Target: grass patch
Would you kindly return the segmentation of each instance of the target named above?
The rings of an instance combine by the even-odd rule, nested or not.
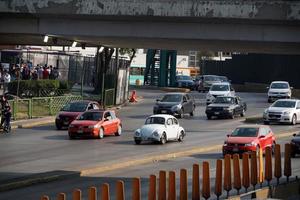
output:
[[[244,122],[246,123],[259,124],[263,123],[263,118],[260,116],[257,116],[253,117],[247,117]]]

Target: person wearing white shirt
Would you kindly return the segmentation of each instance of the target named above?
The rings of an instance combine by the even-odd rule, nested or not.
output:
[[[11,77],[9,73],[8,74],[7,70],[4,71],[3,80],[4,84],[3,85],[3,93],[5,93],[6,92],[8,87],[8,83],[12,82],[11,81]]]

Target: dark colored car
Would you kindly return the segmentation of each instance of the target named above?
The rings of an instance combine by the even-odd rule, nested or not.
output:
[[[296,134],[293,134],[293,138],[290,143],[291,143],[292,147],[291,154],[292,157],[294,157],[297,155],[295,154],[300,154],[300,133]]]
[[[186,114],[190,114],[190,116],[194,116],[195,104],[194,98],[190,95],[185,93],[167,93],[161,100],[157,100],[156,104],[153,108],[153,113],[156,114],[170,114],[175,116],[176,115],[180,118],[181,118]]]
[[[235,96],[219,96],[212,102],[214,103],[210,104],[206,107],[206,111],[207,119],[211,119],[213,116],[220,117],[228,117],[233,119],[236,115],[244,116],[247,109],[247,107],[246,103],[242,101],[239,97]]]
[[[215,83],[220,83],[222,82],[220,78],[218,77],[220,76],[212,75],[200,75],[202,76],[198,76],[196,77],[195,86],[196,90],[198,90],[200,92],[204,92],[209,90],[211,86]]]
[[[176,78],[176,85],[177,87],[186,88],[193,90],[194,88],[194,84],[195,84],[193,80],[190,76],[184,75],[177,75]]]
[[[97,109],[101,108],[100,107],[98,103],[94,101],[74,101],[76,102],[71,102],[65,105],[60,111],[57,115],[55,120],[56,128],[59,130],[65,127],[67,128],[72,121],[76,119],[77,116],[88,110]]]

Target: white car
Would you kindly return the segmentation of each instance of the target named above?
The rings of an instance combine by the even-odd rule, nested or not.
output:
[[[300,100],[292,99],[280,99],[273,103],[269,108],[264,111],[263,116],[264,124],[269,124],[270,122],[287,123],[294,125],[298,123],[300,120]]]
[[[171,115],[161,114],[156,114],[158,115],[153,115],[147,118],[144,125],[139,129],[136,130],[134,134],[134,140],[136,144],[140,144],[143,141],[150,141],[159,142],[164,145],[167,141],[171,140],[175,140],[182,141],[186,134],[185,133],[184,129],[179,125],[178,121],[175,117]]]
[[[268,91],[268,102],[270,103],[274,101],[275,100],[284,98],[285,99],[290,99],[292,94],[292,91],[290,91],[294,88],[290,87],[290,86],[288,82],[284,81],[273,81],[270,85],[270,87],[267,87]]]
[[[209,91],[206,96],[206,104],[208,105],[212,103],[215,99],[216,97],[221,96],[235,96],[235,92],[230,83],[226,82],[221,82],[223,83],[216,83],[211,86]]]

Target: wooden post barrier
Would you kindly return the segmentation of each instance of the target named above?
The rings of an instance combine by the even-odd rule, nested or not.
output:
[[[176,200],[176,175],[175,171],[170,171],[169,174],[169,185],[168,190],[169,188],[168,193],[168,200]]]
[[[270,186],[270,182],[272,179],[272,174],[273,176],[272,169],[272,151],[271,147],[266,147],[265,152],[265,179],[268,183],[268,186]]]
[[[148,200],[156,200],[156,176],[154,175],[150,175],[149,180],[149,187],[148,196]]]
[[[210,180],[209,167],[209,163],[205,161],[203,163],[203,168],[202,166],[203,171],[202,178],[203,176],[202,191],[202,195],[205,199],[209,199],[210,197]]]
[[[97,188],[95,187],[90,187],[88,190],[88,200],[97,200]]]
[[[222,194],[222,160],[218,159],[216,165],[216,172],[215,187],[215,194],[217,197],[218,200],[219,198]]]
[[[281,160],[281,153],[280,146],[281,145],[277,144],[275,146],[275,163],[274,176],[276,177],[277,181],[277,185],[279,185],[279,179],[280,179],[282,175]]]
[[[125,200],[124,184],[124,182],[120,180],[118,180],[116,184],[116,200]]]
[[[49,200],[49,197],[47,195],[43,195],[40,199],[41,200]]]
[[[262,189],[262,184],[264,180],[264,176],[263,169],[264,171],[263,156],[263,151],[261,147],[260,146],[259,153],[259,174],[258,174],[260,186]]]
[[[159,190],[158,199],[161,200],[166,200],[166,171],[160,171],[159,174]]]
[[[200,178],[199,171],[200,169],[199,164],[193,164],[193,169],[192,186],[192,200],[200,200],[200,182],[199,184]]]
[[[105,183],[103,185],[102,183],[101,190],[101,200],[110,200],[109,185],[110,184]]]
[[[251,155],[251,183],[255,191],[255,186],[257,185],[258,181],[257,163],[257,155],[256,157],[257,153],[256,152],[252,152]]]
[[[285,144],[285,150],[284,165],[284,175],[286,176],[287,180],[287,182],[289,182],[289,178],[291,175],[291,145],[289,144]]]
[[[75,189],[73,192],[73,200],[81,200],[82,193],[80,189]]]
[[[231,155],[227,155],[229,154],[225,155],[224,162],[224,186],[223,186],[225,191],[227,192],[227,198],[229,197],[229,193],[232,188],[231,173]]]
[[[141,187],[140,178],[133,178],[132,187],[132,200],[141,200]]]
[[[250,186],[250,179],[249,164],[249,155],[248,153],[244,153],[242,158],[243,160],[242,159],[243,167],[242,182],[244,189],[245,187],[246,193],[247,191]]]
[[[186,200],[188,199],[187,184],[187,170],[185,169],[181,169],[180,172],[180,200]]]
[[[233,157],[233,164],[234,180],[234,187],[237,191],[237,193],[238,195],[241,188],[241,175],[240,171],[239,156],[238,154],[234,154]]]
[[[57,196],[57,200],[66,200],[66,194],[64,193],[59,193]]]

